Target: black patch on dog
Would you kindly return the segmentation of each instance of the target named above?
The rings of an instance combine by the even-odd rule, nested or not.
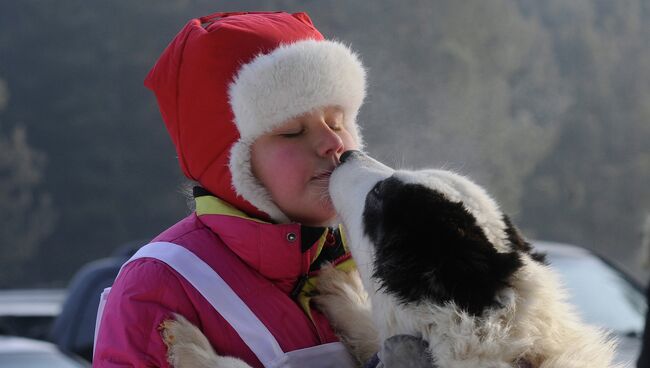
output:
[[[378,183],[366,197],[364,213],[364,231],[374,244],[376,254],[373,277],[378,281],[383,289],[397,297],[400,302],[416,302],[430,301],[440,304],[453,301],[461,308],[474,315],[480,315],[486,307],[497,305],[495,298],[497,292],[508,285],[508,278],[523,265],[517,252],[498,253],[477,224],[475,219],[460,202],[452,202],[441,193],[419,184],[406,184],[392,177]]]
[[[531,244],[525,240],[516,227],[512,223],[510,219],[507,215],[503,215],[502,219],[506,225],[506,233],[509,241],[513,248],[518,250],[529,254],[532,259],[544,265],[549,265],[546,259],[546,255],[547,254],[535,251]]]

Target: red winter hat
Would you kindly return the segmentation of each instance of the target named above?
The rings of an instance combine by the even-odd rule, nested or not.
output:
[[[365,70],[355,54],[342,44],[324,39],[305,13],[290,14],[281,12],[270,13],[257,12],[253,13],[218,13],[190,21],[171,42],[145,79],[145,85],[155,92],[163,119],[175,145],[180,165],[186,177],[197,181],[209,191],[250,215],[287,223],[288,218],[273,202],[269,193],[252,174],[250,162],[250,146],[255,139],[287,120],[318,107],[337,105],[343,108],[345,126],[361,146],[361,139],[356,122],[356,116],[365,96]]]

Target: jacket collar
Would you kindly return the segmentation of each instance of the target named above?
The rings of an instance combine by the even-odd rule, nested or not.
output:
[[[246,264],[287,293],[291,293],[294,288],[301,288],[300,281],[313,270],[313,266],[320,266],[325,260],[335,261],[341,254],[326,254],[332,252],[321,252],[325,244],[335,239],[342,243],[341,237],[334,237],[331,229],[323,227],[311,227],[303,226],[297,223],[283,224],[275,224],[251,217],[201,188],[197,187],[194,191],[196,207],[196,214],[200,221],[218,235],[228,248],[236,254]]]

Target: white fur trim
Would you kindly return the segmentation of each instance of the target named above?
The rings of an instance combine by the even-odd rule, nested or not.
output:
[[[365,97],[365,71],[357,56],[347,47],[339,42],[327,41],[305,40],[279,47],[269,54],[260,54],[249,63],[242,66],[237,76],[229,88],[230,103],[235,117],[235,123],[243,140],[255,138],[271,130],[282,122],[316,108],[331,105],[341,106],[344,111],[344,123],[357,142],[361,145],[361,139],[356,122],[357,113]]]
[[[365,71],[357,56],[347,47],[339,42],[306,40],[281,46],[268,54],[260,54],[249,63],[242,66],[237,76],[229,88],[229,96],[237,127],[241,137],[232,148],[229,165],[236,193],[267,214],[274,220],[283,223],[290,222],[288,218],[275,204],[267,190],[252,173],[250,158],[251,143],[258,137],[272,130],[284,121],[310,111],[315,108],[333,105],[340,106],[344,113],[344,125],[360,148],[362,144],[362,138],[356,120],[359,109],[365,97]]]
[[[268,215],[274,220],[280,223],[287,223],[291,221],[277,206],[273,201],[269,193],[259,180],[253,175],[250,160],[251,156],[250,151],[252,142],[245,140],[240,140],[233,145],[230,155],[229,166],[232,177],[233,186],[237,194],[244,198],[260,210]]]

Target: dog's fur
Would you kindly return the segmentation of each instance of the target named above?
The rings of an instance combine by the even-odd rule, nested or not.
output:
[[[482,188],[462,176],[443,170],[396,171],[356,152],[334,171],[330,184],[332,200],[345,226],[349,245],[364,287],[372,305],[372,318],[381,342],[394,335],[405,334],[421,337],[428,342],[431,355],[437,366],[442,368],[453,367],[610,367],[615,345],[602,331],[582,324],[570,305],[565,302],[566,296],[556,276],[545,263],[542,255],[536,253]],[[362,315],[351,316],[355,307],[342,307],[348,297],[328,282],[321,282],[318,301],[348,343],[362,346],[364,338],[355,338]],[[379,349],[374,341],[372,346],[351,349],[366,353]],[[334,307],[350,309],[340,314]],[[339,272],[329,268],[329,274]]]
[[[360,153],[354,153],[331,174],[330,193],[334,204],[345,226],[347,239],[359,273],[348,274],[330,267],[323,270],[318,287],[320,294],[314,300],[325,313],[345,344],[361,364],[380,349],[381,343],[392,336],[403,334],[419,337],[428,342],[432,365],[442,368],[484,367],[488,368],[533,367],[538,368],[611,367],[615,344],[604,332],[583,324],[565,301],[566,296],[556,276],[545,263],[542,255],[535,253],[483,189],[462,176],[443,170],[396,171]],[[165,322],[162,333],[169,347],[169,356],[173,366],[182,367],[187,355],[200,354],[205,365],[193,363],[194,367],[240,367],[241,361],[218,357],[209,346],[187,322],[181,319]]]
[[[175,315],[175,320],[165,320],[159,327],[164,341],[168,348],[167,358],[170,365],[176,368],[249,368],[248,364],[237,358],[229,357],[223,357],[216,354],[207,338],[199,329],[188,321],[181,315]]]

